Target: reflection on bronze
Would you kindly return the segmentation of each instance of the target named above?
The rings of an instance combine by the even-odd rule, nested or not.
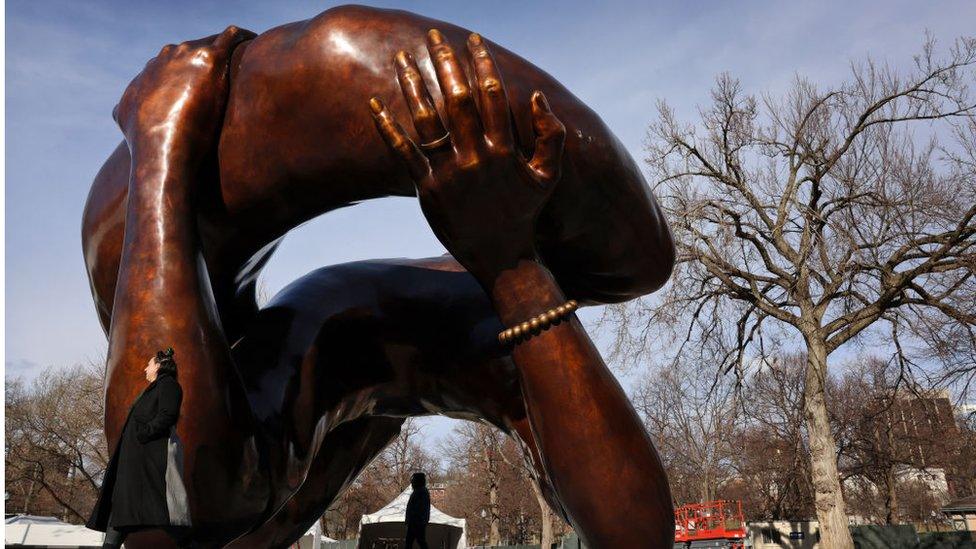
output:
[[[674,525],[667,481],[655,452],[627,399],[573,316],[510,350],[498,343],[498,332],[572,299],[585,303],[618,302],[651,292],[667,281],[675,258],[669,230],[634,161],[596,115],[550,76],[509,51],[453,25],[398,11],[343,6],[257,35],[233,27],[218,35],[165,48],[130,85],[114,114],[126,137],[97,174],[84,211],[82,242],[95,305],[109,339],[105,428],[113,448],[130,404],[144,385],[140,370],[150,353],[165,343],[179,352],[184,402],[177,430],[185,446],[185,470],[195,538],[202,546],[285,547],[300,536],[398,431],[405,417],[433,414],[491,422],[521,443],[547,498],[593,548],[669,546]],[[457,259],[377,260],[325,267],[296,280],[260,310],[255,302],[255,279],[286,232],[312,217],[365,199],[418,194],[433,230]],[[403,144],[423,143],[433,179],[405,167],[377,132],[367,100],[375,96],[385,118],[403,124]],[[430,201],[425,184],[495,174],[498,193],[469,209],[465,195],[442,195],[443,205]],[[530,191],[512,185],[512,169],[539,182],[538,212],[519,213],[516,198]],[[158,547],[166,538],[148,531],[127,539],[127,547]],[[492,225],[500,208],[521,223]],[[502,233],[508,240],[490,250],[477,247]],[[470,220],[460,225],[439,221],[462,213]],[[533,159],[520,169],[509,158]]]

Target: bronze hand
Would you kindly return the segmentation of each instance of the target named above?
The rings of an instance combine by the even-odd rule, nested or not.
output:
[[[532,160],[523,159],[514,144],[508,120],[509,107],[502,80],[482,39],[474,33],[468,39],[480,101],[480,112],[455,54],[438,31],[430,30],[427,44],[444,98],[451,142],[438,146],[444,131],[414,61],[404,52],[397,53],[397,73],[421,143],[427,143],[427,155],[409,137],[378,98],[369,100],[378,130],[405,165],[417,187],[422,209],[437,237],[484,286],[503,325],[512,326],[566,302],[565,294],[534,251],[535,219],[557,182],[565,131],[539,91],[532,94],[532,113],[536,142]],[[576,530],[590,547],[667,547],[673,542],[673,517],[669,487],[662,464],[635,411],[575,316],[570,313],[564,320],[535,330],[512,348],[512,358],[518,370],[533,439],[556,494]],[[635,524],[622,528],[614,509],[593,497],[611,486],[616,500],[627,507]]]
[[[113,112],[113,116],[123,133],[134,157],[144,150],[156,151],[165,146],[168,152],[182,155],[180,165],[186,168],[194,168],[204,156],[212,151],[227,98],[229,61],[234,49],[241,41],[255,37],[255,33],[231,26],[220,34],[175,45],[165,45],[156,57],[152,58],[128,86]]]
[[[536,218],[559,180],[565,129],[550,109],[542,92],[536,90],[531,97],[533,127],[536,135],[535,150],[531,159],[525,158],[516,146],[510,120],[510,108],[502,78],[486,45],[478,34],[471,34],[467,42],[476,76],[477,103],[455,52],[435,28],[428,33],[427,44],[446,107],[446,127],[441,121],[415,61],[410,54],[400,50],[395,57],[396,72],[420,142],[420,146],[410,138],[381,101],[374,97],[369,102],[377,127],[383,138],[405,164],[416,186],[422,209],[435,234],[456,259],[489,289],[500,272],[512,268],[521,260],[534,260],[537,254],[534,247]]]

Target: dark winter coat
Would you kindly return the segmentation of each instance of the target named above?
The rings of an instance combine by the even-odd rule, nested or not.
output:
[[[96,504],[86,527],[103,532],[107,527],[142,526],[189,526],[189,511],[183,479],[183,465],[182,446],[176,434],[175,429],[182,399],[182,389],[174,376],[162,372],[140,395],[131,407],[120,438],[109,462]]]
[[[430,496],[427,487],[423,487],[418,489],[414,489],[409,498],[405,513],[405,522],[409,525],[425,525],[429,522],[430,510]]]

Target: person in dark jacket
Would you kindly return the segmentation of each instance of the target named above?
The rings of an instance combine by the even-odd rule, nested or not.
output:
[[[106,532],[103,547],[115,548],[120,547],[126,536],[136,530],[153,528],[163,529],[179,541],[182,533],[190,523],[186,494],[182,479],[182,448],[175,430],[182,400],[182,390],[177,380],[173,348],[158,352],[149,361],[145,369],[148,386],[138,397],[131,407],[121,435],[106,472],[94,510],[86,525],[92,529]]]
[[[430,515],[430,495],[426,485],[426,477],[424,473],[414,473],[411,479],[412,491],[407,504],[405,515],[407,526],[405,549],[412,549],[414,540],[418,543],[422,549],[428,549],[426,538],[426,529]]]

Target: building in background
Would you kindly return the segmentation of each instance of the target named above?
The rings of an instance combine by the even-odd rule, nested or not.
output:
[[[952,523],[954,530],[976,532],[976,496],[971,496],[949,502],[942,508],[942,512]]]

